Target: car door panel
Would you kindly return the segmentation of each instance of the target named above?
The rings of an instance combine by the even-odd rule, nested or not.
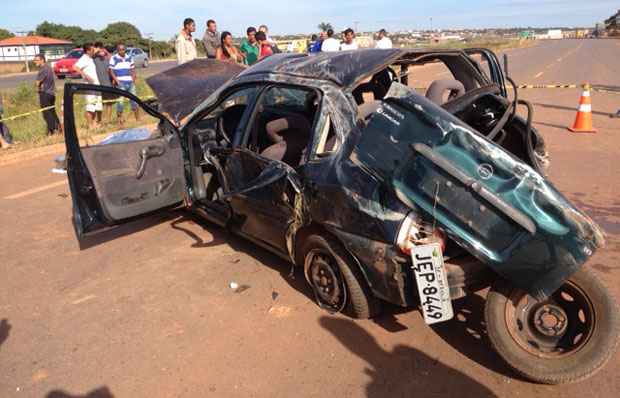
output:
[[[177,129],[163,116],[131,94],[114,88],[81,84],[68,83],[65,87],[64,103],[65,119],[65,139],[67,151],[67,170],[73,203],[73,222],[78,240],[85,236],[131,220],[139,216],[181,203],[186,195],[187,190],[184,169],[184,155]],[[142,119],[149,117],[153,123],[141,128],[147,139],[118,139],[116,143],[90,145],[81,147],[76,126],[76,113],[82,110],[74,106],[74,96],[108,93],[136,102],[143,111]],[[111,137],[131,136],[130,130],[120,130]]]
[[[170,206],[179,202],[179,198],[183,198],[184,180],[182,160],[182,150],[176,137],[169,141],[165,138],[161,138],[135,142],[87,147],[82,149],[82,155],[93,180],[94,186],[106,215],[110,219],[119,220],[150,212],[160,208]],[[164,152],[154,162],[154,158],[146,159],[143,174],[138,179],[138,171],[143,160],[141,154],[145,148],[153,147],[164,148]]]
[[[246,149],[236,148],[224,156],[222,171],[228,190],[225,194],[231,204],[233,211],[233,216],[230,227],[242,234],[264,242],[282,252],[287,252],[286,233],[294,216],[294,196],[299,184],[290,182],[296,177],[295,171],[284,163],[265,158]]]

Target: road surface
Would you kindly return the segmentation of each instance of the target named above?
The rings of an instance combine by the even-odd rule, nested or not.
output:
[[[181,212],[169,212],[128,224],[87,250],[79,251],[71,225],[71,202],[64,177],[50,174],[53,155],[0,167],[0,276],[0,397],[42,397],[53,391],[79,396],[97,390],[97,397],[314,397],[496,397],[616,397],[620,387],[620,357],[617,353],[602,371],[589,380],[574,385],[540,386],[522,380],[508,369],[488,345],[482,316],[484,298],[477,295],[455,304],[458,315],[454,321],[432,328],[425,326],[420,314],[390,308],[385,315],[373,321],[355,321],[340,315],[332,316],[317,308],[301,275],[288,279],[289,266],[276,257],[209,224],[199,224]],[[620,97],[613,94],[593,93],[595,134],[570,134],[564,128],[573,121],[580,90],[524,90],[522,95],[536,103],[536,125],[547,140],[552,162],[550,177],[557,187],[589,214],[608,232],[608,244],[589,263],[616,296],[620,297],[620,181],[617,157],[620,150],[620,120],[606,116],[620,106]],[[617,41],[547,41],[535,47],[510,52],[512,75],[520,82],[571,82],[594,78],[600,83],[620,85]],[[233,293],[228,285],[233,281],[249,287],[243,293]]]
[[[0,76],[0,90],[6,90],[13,89],[24,83],[29,84],[35,80],[36,76],[36,72],[34,73],[28,73],[5,76]],[[152,61],[147,68],[138,68],[137,70],[138,76],[144,78],[164,71],[177,65],[176,61]],[[71,79],[66,79],[62,80],[56,79],[57,84],[63,84],[68,81],[76,81]]]

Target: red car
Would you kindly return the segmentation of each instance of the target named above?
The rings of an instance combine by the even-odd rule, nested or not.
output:
[[[74,65],[83,54],[84,52],[82,48],[77,48],[72,50],[68,53],[61,59],[55,62],[53,66],[54,72],[58,79],[64,79],[65,77],[76,78],[80,78],[81,76],[79,72],[74,69]]]

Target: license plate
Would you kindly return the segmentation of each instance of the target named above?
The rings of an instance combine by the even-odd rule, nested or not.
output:
[[[413,264],[412,268],[416,279],[420,300],[425,322],[428,325],[446,321],[453,318],[453,311],[447,277],[444,266],[443,256],[439,242],[425,245],[415,246],[411,253]]]
[[[60,72],[66,73],[64,72],[68,72],[68,69],[62,68],[61,67]]]

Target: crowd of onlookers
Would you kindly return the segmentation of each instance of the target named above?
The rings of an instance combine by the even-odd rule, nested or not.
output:
[[[268,27],[264,25],[259,26],[258,30],[252,26],[247,28],[245,37],[238,48],[234,45],[231,33],[227,31],[219,32],[216,21],[209,19],[206,25],[206,30],[202,40],[207,58],[236,63],[249,66],[264,58],[280,51],[275,41],[270,38]],[[330,52],[339,51],[357,50],[358,46],[353,29],[349,28],[342,32],[341,37],[337,38],[332,28],[317,35],[313,35],[307,49],[308,53]],[[182,64],[190,61],[198,57],[197,41],[194,37],[196,30],[196,22],[191,18],[186,18],[183,23],[183,27],[176,39],[175,46],[178,64]],[[376,48],[385,49],[392,48],[392,44],[385,29],[381,29],[377,34]]]
[[[75,68],[87,83],[110,87],[114,87],[135,95],[137,78],[133,58],[127,53],[125,43],[118,43],[115,54],[110,54],[101,43],[88,43],[83,46],[84,54],[75,64]],[[207,58],[250,66],[262,59],[280,51],[276,43],[269,35],[269,28],[265,25],[260,25],[258,29],[252,26],[246,29],[246,36],[237,47],[233,42],[232,34],[227,31],[219,32],[216,21],[209,19],[202,41]],[[47,127],[48,136],[62,131],[62,125],[55,111],[56,95],[55,77],[52,68],[47,62],[44,54],[38,54],[34,61],[39,69],[35,82],[43,117]],[[102,121],[112,121],[112,107],[116,106],[117,120],[121,126],[124,122],[123,113],[126,102],[111,93],[104,92],[100,94],[90,93],[84,95],[87,126],[92,129],[97,128]],[[328,52],[358,50],[354,29],[349,28],[342,32],[339,39],[332,29],[313,35],[307,48],[308,53]],[[196,23],[192,18],[186,18],[183,22],[183,27],[176,39],[175,44],[178,64],[186,63],[198,57],[197,40],[193,38],[196,31]],[[377,34],[375,47],[382,49],[392,48],[392,43],[385,30],[381,29]],[[0,147],[4,148],[10,146],[11,138],[6,125],[0,122]],[[138,105],[131,101],[130,106],[137,120],[139,120]],[[2,113],[2,104],[0,96],[0,116]]]

